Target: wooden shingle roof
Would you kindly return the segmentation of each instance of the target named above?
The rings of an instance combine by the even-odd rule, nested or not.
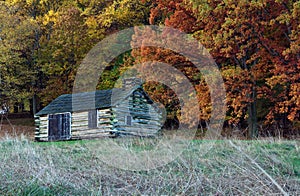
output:
[[[61,113],[79,111],[85,111],[95,109],[99,109],[108,108],[113,106],[117,104],[121,101],[125,99],[133,93],[138,88],[142,89],[142,86],[135,86],[134,88],[128,89],[116,88],[107,90],[103,90],[91,92],[87,92],[74,94],[66,94],[62,95],[57,98],[44,108],[35,115],[38,116],[49,114]]]

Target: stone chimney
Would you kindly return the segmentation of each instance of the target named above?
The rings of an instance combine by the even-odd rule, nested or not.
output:
[[[132,78],[124,78],[122,81],[122,88],[125,89],[129,89],[134,87],[135,86],[141,85],[143,84],[143,80],[140,78],[130,77]]]

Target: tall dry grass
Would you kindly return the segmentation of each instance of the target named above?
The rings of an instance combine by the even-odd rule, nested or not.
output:
[[[245,141],[216,141],[212,148],[211,141],[193,141],[188,148],[174,161],[162,167],[147,171],[133,172],[114,168],[102,162],[96,154],[90,150],[89,146],[92,141],[41,143],[36,143],[23,139],[6,138],[0,141],[0,194],[17,195],[277,195],[285,194],[300,195],[300,180],[299,143],[295,141],[253,141],[249,142]],[[128,150],[141,149],[149,145],[149,141],[135,139],[129,140],[114,140]],[[201,153],[209,148],[208,154]]]

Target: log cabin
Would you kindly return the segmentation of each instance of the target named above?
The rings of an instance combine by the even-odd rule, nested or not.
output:
[[[108,136],[133,135],[136,136],[155,136],[162,126],[162,111],[158,106],[147,94],[143,89],[141,85],[141,80],[137,78],[124,79],[122,88],[118,88],[73,94],[69,94],[61,95],[40,111],[35,116],[35,123],[36,127],[35,138],[36,141],[54,141],[80,139],[90,139]]]

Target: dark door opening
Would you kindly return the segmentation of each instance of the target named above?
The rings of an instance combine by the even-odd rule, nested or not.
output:
[[[97,114],[97,110],[91,110],[90,112],[89,110],[88,117],[88,128],[93,129],[93,128],[97,128],[98,126]]]
[[[49,141],[66,140],[67,140],[71,138],[71,114],[69,113],[65,113],[61,114],[52,114],[48,116],[49,123],[48,130],[48,137]]]
[[[125,124],[129,126],[132,126],[132,116],[126,116],[125,119]]]

